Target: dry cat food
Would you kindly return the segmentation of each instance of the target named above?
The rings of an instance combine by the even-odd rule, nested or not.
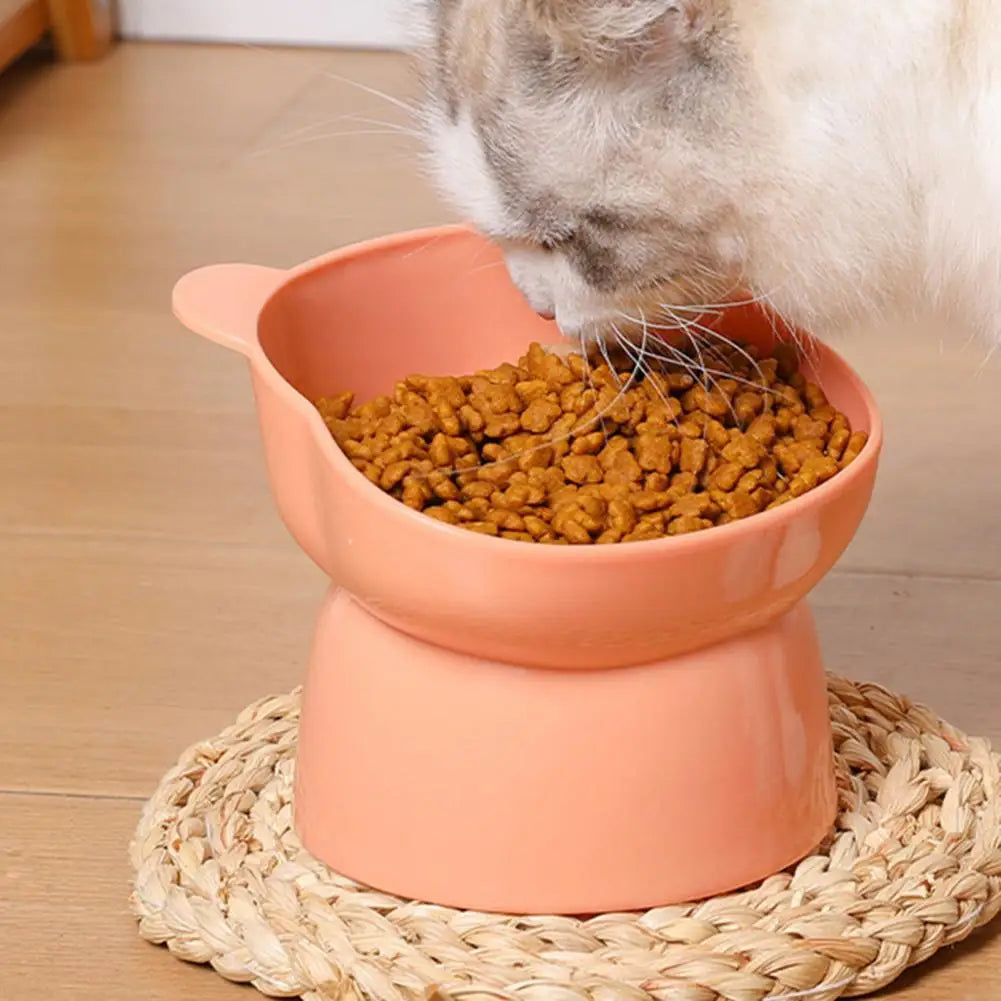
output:
[[[630,356],[560,357],[534,343],[520,362],[462,377],[412,376],[397,384],[394,392],[354,408],[351,392],[320,400],[316,404],[334,438],[355,467],[387,493],[427,516],[477,532],[519,541],[558,544],[614,543],[647,540],[707,529],[781,505],[827,481],[857,456],[867,440],[799,371],[798,354],[791,345],[780,344],[770,356],[759,359],[752,348],[729,344],[707,353],[705,346],[664,347],[654,368],[646,361],[641,375]]]

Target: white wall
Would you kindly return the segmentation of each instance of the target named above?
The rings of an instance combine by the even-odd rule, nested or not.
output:
[[[122,35],[127,38],[303,45],[339,45],[355,47],[394,48],[405,46],[407,39],[400,0],[118,0],[119,24]]]

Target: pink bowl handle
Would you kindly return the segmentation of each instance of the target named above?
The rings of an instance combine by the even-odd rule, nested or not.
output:
[[[287,279],[288,272],[279,269],[243,264],[221,264],[201,268],[184,275],[173,288],[172,302],[174,314],[188,329],[230,349],[249,355],[257,343],[257,327],[260,311],[270,297]]]

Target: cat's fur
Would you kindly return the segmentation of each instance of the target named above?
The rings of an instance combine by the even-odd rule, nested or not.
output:
[[[513,276],[539,311],[554,310],[565,330],[595,330],[625,315],[653,317],[662,301],[711,300],[744,283],[793,321],[823,334],[897,307],[946,307],[961,325],[1001,337],[1001,0],[427,0],[428,14],[424,69],[428,95],[425,111],[435,174],[444,192],[477,224],[504,244]]]

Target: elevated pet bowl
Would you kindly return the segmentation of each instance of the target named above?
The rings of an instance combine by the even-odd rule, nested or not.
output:
[[[851,541],[870,499],[881,442],[879,413],[861,381],[833,351],[816,343],[807,372],[870,441],[853,464],[822,487],[777,509],[695,535],[611,546],[556,547],[516,543],[466,532],[411,511],[370,484],[339,451],[309,400],[347,388],[368,399],[409,373],[460,374],[515,359],[532,340],[558,341],[556,328],[535,316],[509,282],[496,249],[465,227],[398,235],[346,249],[287,271],[225,264],[190,273],[174,289],[175,313],[189,328],[248,357],[272,489],[289,532],[333,581],[320,613],[305,687],[296,775],[295,823],[306,848],[334,869],[384,891],[454,906],[521,913],[580,913],[632,909],[708,896],[748,884],[796,861],[817,846],[832,824],[836,802],[825,679],[806,596]],[[768,348],[775,338],[766,317],[751,306],[726,310],[717,329]]]

